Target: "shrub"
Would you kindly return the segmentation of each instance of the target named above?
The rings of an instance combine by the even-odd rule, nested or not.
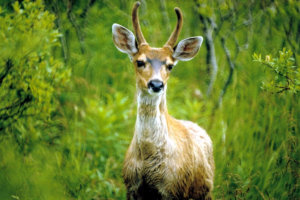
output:
[[[272,55],[266,55],[265,59],[262,59],[261,54],[258,55],[254,53],[253,58],[255,62],[258,62],[265,65],[266,67],[270,68],[274,75],[273,75],[271,79],[265,82],[263,82],[263,84],[262,88],[270,91],[280,93],[285,91],[289,91],[293,93],[296,93],[300,91],[300,76],[299,69],[295,64],[295,60],[292,55],[293,55],[293,52],[284,48],[282,51],[279,51],[279,57],[277,57],[273,58]]]
[[[54,27],[55,16],[44,10],[42,1],[31,2],[25,0],[21,6],[17,1],[12,5],[13,13],[1,11],[0,22],[0,103],[0,131],[12,131],[14,127],[18,127],[28,124],[28,120],[40,121],[49,119],[51,112],[55,109],[57,102],[55,96],[60,87],[68,80],[70,72],[62,63],[51,55],[52,48],[58,44],[59,33]]]

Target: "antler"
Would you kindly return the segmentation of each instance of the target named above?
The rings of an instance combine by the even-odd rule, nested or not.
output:
[[[176,6],[175,10],[177,17],[177,24],[175,28],[170,37],[164,46],[168,46],[172,48],[174,47],[180,33],[182,26],[183,22],[183,18],[181,10],[177,7]]]
[[[140,7],[140,2],[137,1],[134,5],[132,12],[132,18],[133,26],[137,40],[138,45],[141,45],[143,43],[147,44],[147,43],[143,35],[140,27],[138,14],[137,12],[139,5]]]

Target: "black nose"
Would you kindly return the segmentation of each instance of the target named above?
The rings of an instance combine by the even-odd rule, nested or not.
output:
[[[151,88],[154,92],[158,92],[162,89],[163,89],[164,86],[162,81],[158,80],[151,80],[148,84],[148,88]]]

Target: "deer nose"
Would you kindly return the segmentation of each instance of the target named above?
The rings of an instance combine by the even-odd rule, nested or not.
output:
[[[151,80],[148,84],[148,88],[153,90],[154,92],[158,92],[164,88],[164,85],[162,81],[158,80]]]

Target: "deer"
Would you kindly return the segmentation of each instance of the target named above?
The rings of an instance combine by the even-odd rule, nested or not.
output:
[[[168,114],[166,98],[167,82],[169,78],[171,71],[179,61],[188,61],[195,57],[201,46],[203,39],[201,36],[190,37],[181,41],[176,45],[177,40],[183,24],[183,16],[181,10],[176,7],[175,10],[177,17],[177,25],[168,40],[162,48],[158,48],[150,47],[144,37],[139,23],[138,10],[141,2],[136,2],[133,7],[132,12],[132,21],[135,34],[126,28],[118,24],[114,23],[112,27],[113,42],[117,49],[122,52],[127,54],[134,65],[136,81],[137,116],[136,118],[135,129],[132,140],[125,156],[123,167],[123,177],[127,192],[127,200],[152,200],[187,199],[212,199],[213,181],[215,168],[214,163],[212,142],[209,136],[203,128],[192,122],[183,120],[177,120]]]

